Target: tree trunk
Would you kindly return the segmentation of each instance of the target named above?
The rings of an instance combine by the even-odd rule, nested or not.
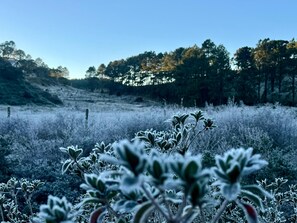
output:
[[[267,101],[267,97],[268,83],[268,75],[266,71],[264,75],[265,77],[264,86],[263,101],[264,102],[266,103]]]

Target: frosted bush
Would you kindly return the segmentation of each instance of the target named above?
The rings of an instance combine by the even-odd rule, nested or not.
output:
[[[230,148],[244,147],[242,148],[255,147],[254,152],[260,152],[269,164],[257,179],[266,178],[270,179],[286,174],[291,183],[295,183],[296,168],[294,164],[296,160],[296,151],[293,149],[297,139],[296,112],[283,107],[275,107],[267,106],[258,108],[229,106],[222,108],[208,108],[207,112],[215,121],[217,127],[209,131],[204,128],[204,119],[199,121],[194,131],[186,132],[195,126],[195,118],[189,113],[184,116],[178,115],[169,122],[163,123],[167,116],[178,110],[169,108],[165,109],[147,110],[137,115],[131,111],[113,113],[107,112],[102,112],[98,114],[90,112],[88,127],[85,126],[84,113],[80,114],[63,111],[59,116],[55,113],[19,115],[15,118],[13,113],[9,120],[5,118],[0,120],[0,133],[2,137],[9,138],[9,150],[13,151],[6,159],[13,165],[12,174],[18,177],[39,178],[46,182],[41,188],[42,192],[41,197],[49,193],[54,194],[60,197],[66,196],[69,201],[75,203],[78,192],[78,185],[85,180],[85,174],[95,174],[101,177],[100,173],[105,172],[120,178],[124,168],[112,162],[112,159],[103,160],[104,154],[119,159],[119,155],[114,147],[107,144],[97,144],[94,150],[92,150],[97,141],[104,141],[108,143],[124,138],[132,138],[137,131],[137,138],[145,143],[145,153],[150,157],[146,165],[150,182],[154,182],[153,188],[147,186],[148,190],[154,195],[157,183],[169,186],[166,174],[162,174],[160,179],[152,178],[157,176],[150,166],[152,161],[156,163],[166,163],[166,158],[176,153],[197,155],[202,154],[201,162],[205,165],[205,157],[208,156],[207,167],[215,165],[215,154],[224,154]],[[114,204],[115,213],[121,212],[122,207],[133,209],[132,205],[138,202],[137,197],[141,200],[147,200],[147,196],[143,196],[132,193],[123,195],[126,200]],[[57,152],[59,147],[73,144],[73,148],[78,149],[83,148],[82,152],[77,158],[76,162],[66,155]],[[170,204],[170,209],[178,212],[178,207],[182,203],[173,204],[180,199],[181,194],[176,194],[170,186],[165,192]],[[242,208],[233,209],[234,205],[228,204],[220,219],[229,219],[223,215],[230,211],[237,222],[244,222]],[[220,190],[200,183],[196,184],[196,188],[202,188],[204,198],[208,198],[210,193]],[[69,158],[70,162],[64,162],[64,170],[82,178],[66,175],[60,176],[59,168],[61,161]],[[96,204],[86,204],[83,216],[91,216],[92,210],[96,210]],[[153,211],[149,218],[160,222],[165,217],[157,211]],[[211,220],[209,216],[213,209],[206,205],[203,212],[206,221]],[[177,125],[171,129],[170,124],[176,123],[177,119],[182,120],[186,117],[185,126]],[[160,169],[166,173],[167,169],[173,172],[170,165]],[[244,177],[245,181],[250,182],[256,175],[252,174],[249,178]],[[107,213],[104,218],[109,219],[115,218],[113,213],[110,217]],[[89,217],[84,217],[76,221],[84,222]],[[135,185],[139,186],[141,181],[134,179]],[[125,182],[132,180],[131,176],[125,178]],[[194,221],[200,221],[199,210],[198,215]],[[44,197],[37,202],[45,202]],[[12,203],[5,208],[14,207]],[[124,215],[128,220],[133,217]],[[222,197],[213,197],[221,201]],[[261,218],[260,209],[256,208]],[[196,201],[188,199],[191,204]],[[153,130],[143,131],[138,130],[151,129]],[[139,174],[140,180],[144,174]],[[219,208],[215,205],[214,210]],[[34,119],[29,115],[34,115]]]
[[[268,163],[261,159],[259,155],[253,155],[253,149],[233,149],[227,152],[222,156],[216,156],[216,167],[210,168],[203,167],[201,155],[191,155],[189,150],[195,137],[205,131],[211,130],[214,126],[213,122],[209,119],[205,119],[201,111],[188,114],[176,115],[170,120],[172,126],[170,130],[160,132],[153,130],[138,132],[132,142],[125,140],[110,145],[100,144],[92,151],[88,157],[82,157],[83,150],[77,147],[69,147],[60,149],[70,157],[63,163],[62,172],[69,172],[77,175],[84,179],[84,183],[80,186],[87,192],[81,198],[82,213],[90,213],[90,222],[145,222],[150,221],[154,222],[185,223],[196,221],[205,222],[217,222],[221,217],[225,209],[230,202],[235,202],[245,214],[248,222],[258,222],[258,215],[255,206],[262,210],[262,196],[270,197],[268,193],[262,188],[257,185],[242,185],[241,180],[247,175],[262,168]],[[210,207],[215,208],[215,212],[211,214],[206,210]],[[212,193],[216,187],[220,188],[219,193]],[[39,216],[44,210],[41,207]],[[93,212],[88,211],[92,206]]]

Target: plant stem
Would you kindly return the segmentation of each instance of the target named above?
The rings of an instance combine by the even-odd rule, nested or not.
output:
[[[222,204],[221,205],[221,206],[218,211],[217,213],[211,222],[212,223],[214,223],[218,221],[226,207],[229,201],[228,200],[224,200]]]
[[[203,211],[201,205],[199,205],[199,209],[201,214],[201,220],[203,223],[207,222],[205,220],[205,216]]]
[[[165,205],[165,206],[167,209],[169,216],[169,220],[170,218],[172,222],[173,218],[173,214],[169,206],[169,204],[167,200],[166,199],[166,195],[164,190],[159,187],[158,188],[161,192],[163,196],[163,201]]]
[[[0,212],[2,221],[4,222],[5,218],[4,220],[4,215],[2,207],[2,205],[0,205]]]
[[[180,219],[183,212],[183,210],[186,205],[186,195],[184,195],[183,200],[183,202],[179,208],[178,213],[177,211],[176,218],[179,219]]]
[[[18,191],[15,193],[13,190],[12,195],[14,198],[15,205],[18,206],[18,202],[17,197]]]
[[[26,201],[28,205],[30,212],[31,216],[33,216],[33,209],[31,203],[31,199],[29,198],[27,198]]]
[[[194,134],[191,139],[191,140],[188,145],[189,148],[190,146],[193,142],[196,137],[204,131],[206,131],[205,127],[204,129],[203,129],[199,131],[195,134],[194,132]]]
[[[84,168],[83,170],[83,166],[82,168],[79,163],[78,164],[77,160],[74,160],[77,165],[78,168],[82,174],[81,178],[84,179],[84,176],[83,176],[85,173]]]
[[[144,192],[147,196],[152,202],[154,205],[158,210],[165,218],[167,222],[170,222],[171,220],[166,214],[161,207],[155,200],[150,193],[145,187],[143,183],[142,186],[141,186]]]

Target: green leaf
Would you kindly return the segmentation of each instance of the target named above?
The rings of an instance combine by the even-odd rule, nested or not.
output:
[[[94,188],[96,188],[97,184],[96,185],[97,179],[98,176],[95,174],[85,174],[85,180],[86,184]]]
[[[200,198],[201,192],[201,191],[200,187],[198,183],[195,183],[190,189],[190,200],[191,202],[193,207],[195,207],[199,205]]]
[[[153,134],[149,132],[147,136],[148,140],[151,145],[155,145],[155,139]]]
[[[203,116],[202,111],[199,111],[189,114],[194,117],[196,122],[197,122],[202,119],[203,119]]]
[[[199,170],[199,166],[195,160],[192,160],[185,166],[183,174],[185,179],[185,180],[190,181],[195,178],[196,174],[197,176],[197,171]]]
[[[227,174],[231,183],[233,183],[237,182],[240,176],[241,170],[240,172],[240,168],[238,164],[235,164],[231,170],[228,170]]]
[[[163,172],[163,170],[161,164],[156,160],[154,160],[153,163],[153,167],[154,177],[158,179],[162,176]]]
[[[142,223],[147,222],[147,219],[152,211],[154,210],[154,208],[153,204],[149,201],[144,203],[139,207],[139,208],[134,216],[133,222],[136,223]]]
[[[270,193],[265,190],[260,186],[256,185],[246,185],[242,186],[242,189],[247,190],[260,195],[261,197],[261,195],[268,198],[272,199],[273,197]]]
[[[182,124],[184,124],[186,120],[189,116],[188,114],[183,114],[185,115],[181,115],[179,118],[179,122]]]
[[[227,168],[223,159],[223,158],[217,155],[215,158],[216,162],[216,165],[220,168],[218,169],[222,169],[225,173],[227,169]]]
[[[56,205],[53,209],[54,214],[55,218],[61,220],[65,218],[66,218],[67,215],[64,209]]]
[[[63,147],[61,147],[59,148],[61,152],[68,153],[68,149]]]
[[[263,210],[263,206],[261,198],[255,194],[247,190],[241,190],[241,195],[242,197],[246,197],[247,199],[251,201],[260,208],[262,209],[260,210]]]
[[[119,218],[121,219],[118,219],[116,223],[127,223],[123,218]]]
[[[219,179],[220,177],[220,180],[225,182],[229,182],[229,180],[228,176],[227,176],[219,170],[215,168],[213,170],[215,174]]]
[[[215,127],[213,121],[210,119],[206,119],[208,120],[204,120],[204,128],[207,129],[207,130],[212,128]]]
[[[81,155],[83,151],[82,149],[78,149],[74,147],[68,147],[68,152],[71,158],[75,160],[77,160],[77,158]]]
[[[83,150],[81,149],[77,149],[75,152],[76,159],[82,154]]]
[[[176,135],[176,139],[177,143],[179,143],[182,137],[181,133],[180,132]]]
[[[104,193],[106,189],[106,187],[103,181],[99,179],[97,182],[97,186],[96,184],[97,187],[96,188],[102,193]]]
[[[65,161],[64,162],[62,166],[62,174],[66,173],[68,169],[71,165],[73,162],[73,161],[69,159]]]
[[[129,149],[131,148],[126,148],[125,152],[126,158],[125,162],[126,161],[127,161],[131,167],[132,172],[135,172],[136,167],[139,165],[140,159],[137,154],[136,154]]]

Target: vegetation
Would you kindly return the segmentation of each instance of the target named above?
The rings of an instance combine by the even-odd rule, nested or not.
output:
[[[121,221],[146,222],[150,219],[154,222],[168,222],[172,223],[183,222],[191,222],[198,218],[200,222],[217,222],[220,218],[228,203],[236,200],[237,204],[245,211],[249,222],[257,222],[256,210],[247,202],[237,196],[247,197],[261,206],[261,199],[250,191],[254,189],[264,195],[269,196],[267,192],[255,185],[241,186],[240,179],[267,164],[257,155],[252,155],[252,149],[244,150],[245,149],[231,150],[222,157],[217,155],[216,159],[217,167],[210,169],[202,168],[201,155],[191,156],[187,151],[193,138],[198,134],[214,127],[211,120],[204,119],[201,112],[190,113],[194,121],[188,124],[189,115],[174,116],[171,121],[173,129],[166,132],[158,132],[154,135],[150,132],[144,132],[137,136],[134,142],[122,141],[112,146],[98,145],[88,157],[80,157],[83,151],[74,147],[62,148],[62,151],[68,154],[70,158],[63,163],[62,171],[75,173],[84,178],[85,183],[80,186],[88,192],[82,201],[82,205],[86,206],[91,203],[96,205],[90,217],[90,222],[104,221],[105,215],[112,222]],[[205,216],[204,209],[208,205],[216,207],[207,195],[210,178],[213,173],[216,180],[211,184],[218,187],[223,200],[217,207],[216,215]],[[39,216],[46,221],[52,221],[58,222],[62,215],[55,214],[55,209],[62,206],[57,203],[57,206],[49,204],[41,207]],[[63,220],[74,220],[73,214],[68,210],[63,212]],[[202,120],[203,126],[200,131],[196,128]],[[213,194],[214,198],[221,200],[219,194]],[[53,198],[49,200],[58,200]]]
[[[72,207],[68,213],[73,217],[78,208],[77,204],[90,195],[84,195],[78,200],[79,194],[83,193],[78,186],[85,181],[84,174],[96,174],[96,179],[106,181],[103,175],[99,177],[99,173],[106,170],[115,171],[122,174],[117,179],[118,185],[131,180],[137,186],[140,181],[144,180],[146,186],[153,195],[158,194],[158,189],[150,190],[155,187],[157,182],[150,167],[154,159],[165,165],[161,169],[175,175],[182,180],[170,163],[172,159],[182,159],[187,164],[197,155],[196,162],[202,172],[207,169],[205,177],[214,172],[211,168],[216,165],[217,156],[224,159],[225,154],[233,154],[242,153],[247,150],[234,150],[228,152],[228,148],[249,147],[254,147],[253,153],[261,153],[269,163],[264,169],[240,178],[240,185],[249,185],[255,183],[254,178],[259,179],[258,183],[275,195],[275,199],[270,200],[260,196],[263,204],[266,208],[267,212],[262,212],[261,208],[255,207],[260,220],[266,218],[266,222],[292,222],[288,219],[294,218],[294,198],[296,191],[293,186],[287,187],[287,184],[296,184],[296,168],[294,164],[296,159],[296,152],[294,148],[297,136],[296,127],[296,110],[274,105],[259,108],[251,107],[230,105],[221,108],[208,106],[205,111],[205,118],[198,121],[196,126],[194,116],[177,116],[169,122],[161,122],[180,110],[179,108],[158,108],[147,110],[142,113],[124,112],[97,114],[90,112],[87,127],[85,123],[85,114],[83,109],[80,115],[69,110],[56,115],[52,112],[30,115],[23,111],[17,115],[13,111],[10,117],[1,119],[0,128],[0,133],[3,137],[3,145],[11,152],[3,157],[9,171],[2,173],[3,187],[12,181],[6,182],[10,177],[25,178],[29,186],[36,178],[44,182],[31,192],[30,200],[33,213],[37,213],[39,204],[46,203],[48,193],[60,197],[66,196],[68,201],[50,197],[49,202],[60,204],[66,208]],[[119,153],[124,148],[131,148],[145,164],[144,172],[139,173],[134,181],[128,177],[134,176]],[[221,217],[225,221],[244,222],[242,207],[236,206],[234,202],[230,202]],[[19,213],[31,216],[29,207],[20,188],[20,180],[15,180]],[[76,221],[82,222],[86,220],[96,208],[96,204],[89,204],[79,215],[85,217]],[[214,207],[204,206],[203,212],[207,222],[213,217],[214,210],[218,210],[219,206]],[[213,182],[211,178],[206,177],[208,182],[206,186],[205,199],[212,195],[218,188],[210,186]],[[141,140],[146,144],[139,144],[122,141],[115,143],[112,147],[108,144],[121,139],[135,137]],[[5,194],[5,214],[11,213],[12,209],[8,209],[8,199],[14,200],[13,194]],[[158,222],[167,217],[157,211],[148,216]],[[173,212],[174,218],[178,218],[177,210],[180,203],[175,204],[171,203],[170,208]],[[183,140],[179,141],[178,131],[185,128],[189,134],[183,136]],[[185,120],[183,128],[174,128],[175,120]],[[65,148],[66,156],[62,157],[58,149],[66,145],[78,145]],[[196,208],[187,210],[197,217],[201,220],[200,212]],[[63,172],[70,171],[71,175],[61,175],[61,160],[65,161]],[[207,116],[213,117],[216,127],[210,130],[207,126],[213,126],[212,122],[208,121]],[[181,193],[172,193],[179,196],[184,193],[182,181],[179,181]],[[222,202],[222,194],[212,198]],[[162,208],[166,209],[160,195],[161,200],[157,200]],[[165,197],[169,196],[170,203],[175,201],[169,192]],[[92,158],[96,154],[96,165],[92,164]],[[111,199],[109,204],[114,207],[116,200]],[[118,193],[115,199],[123,196],[119,188]],[[107,144],[97,144],[93,150],[97,141],[105,141]],[[140,194],[146,202],[143,187]],[[277,179],[285,175],[288,181]],[[136,213],[138,205],[129,213]],[[131,216],[119,213],[124,216],[129,220]],[[118,160],[116,165],[113,161],[113,156]],[[131,203],[121,204],[128,208]],[[170,177],[165,174],[164,182]],[[104,216],[115,218],[109,213]],[[187,204],[192,204],[189,196]],[[119,162],[125,168],[120,169]],[[7,116],[6,109],[2,116]],[[49,206],[42,206],[44,211]],[[195,113],[189,109],[187,113]],[[147,128],[151,130],[140,131]],[[189,152],[193,155],[188,157]],[[253,200],[250,204],[255,205]]]
[[[276,102],[295,106],[295,76],[297,64],[297,45],[295,41],[273,40],[265,39],[259,41],[255,48],[245,47],[238,49],[232,60],[224,46],[215,44],[208,39],[199,47],[179,48],[169,53],[146,52],[126,59],[87,69],[85,80],[67,80],[68,72],[66,67],[50,68],[39,58],[34,60],[16,47],[13,40],[0,44],[0,103],[12,105],[27,104],[62,104],[61,100],[36,86],[70,84],[75,87],[115,94],[143,94],[164,100],[164,107],[145,109],[139,113],[132,111],[118,111],[95,113],[91,110],[77,106],[75,111],[57,109],[58,113],[51,111],[38,114],[22,112],[17,114],[6,108],[0,120],[0,216],[3,222],[110,222],[219,222],[295,222],[297,218],[296,206],[297,186],[296,152],[297,136],[296,110],[275,104],[258,107],[244,106],[240,101],[250,105],[259,103]],[[195,111],[182,105],[205,105],[205,113]],[[182,106],[168,107],[166,102],[178,102]],[[62,149],[64,156],[57,149],[69,145],[74,145]],[[182,110],[185,114],[172,115]],[[230,104],[218,107],[211,106],[226,104]],[[162,122],[171,116],[168,122]],[[95,144],[101,141],[106,143]]]
[[[46,104],[62,104],[62,101],[56,96],[51,95],[47,92],[42,90],[33,84],[36,83],[42,84],[57,83],[50,77],[65,77],[68,72],[67,68],[59,67],[55,69],[51,69],[39,58],[34,60],[22,50],[18,49],[13,41],[6,41],[0,45],[0,104],[18,105],[31,104],[43,105]],[[32,79],[39,79],[33,83]]]
[[[269,102],[273,103],[278,102],[287,105],[296,105],[296,100],[295,96],[296,90],[295,77],[297,66],[297,45],[294,39],[290,41],[284,40],[275,40],[265,39],[259,41],[255,47],[243,47],[238,49],[232,58],[230,56],[226,48],[222,45],[217,45],[210,40],[204,41],[200,48],[196,45],[186,48],[181,47],[171,52],[159,53],[151,52],[146,52],[124,59],[112,61],[107,65],[101,64],[95,72],[95,66],[88,68],[86,76],[89,80],[95,77],[111,80],[130,87],[116,90],[123,93],[144,94],[160,99],[164,99],[169,102],[179,103],[182,97],[185,105],[191,106],[198,105],[204,105],[206,102],[218,105],[227,103],[228,98],[233,98],[237,102],[242,101],[246,104],[251,105]],[[114,92],[113,88],[117,86],[112,85],[109,89]],[[93,88],[97,81],[93,79]],[[101,88],[100,84],[97,84],[98,88]]]
[[[237,102],[241,101],[248,105],[252,105],[269,102],[273,103],[278,102],[282,104],[294,106],[296,102],[296,91],[295,76],[297,69],[297,44],[295,40],[276,40],[264,39],[259,41],[255,47],[240,47],[232,57],[223,45],[217,45],[209,39],[204,41],[200,47],[196,45],[186,48],[181,47],[171,52],[160,53],[146,52],[124,59],[112,61],[107,65],[101,64],[97,69],[93,66],[89,67],[86,72],[85,79],[70,81],[66,79],[70,74],[66,67],[49,68],[40,58],[34,60],[22,50],[17,49],[13,41],[6,41],[0,45],[0,78],[4,80],[0,97],[0,103],[15,104],[20,104],[22,99],[14,101],[14,98],[24,98],[23,103],[33,102],[38,104],[41,100],[50,103],[60,103],[57,98],[51,98],[46,92],[36,92],[37,88],[31,88],[32,82],[43,85],[54,84],[64,84],[93,91],[98,90],[119,95],[123,94],[146,95],[157,99],[175,103],[182,101],[185,106],[203,105],[207,102],[216,105],[226,104],[230,97]],[[18,88],[15,94],[10,90],[6,89]],[[44,100],[38,97],[42,93]]]

